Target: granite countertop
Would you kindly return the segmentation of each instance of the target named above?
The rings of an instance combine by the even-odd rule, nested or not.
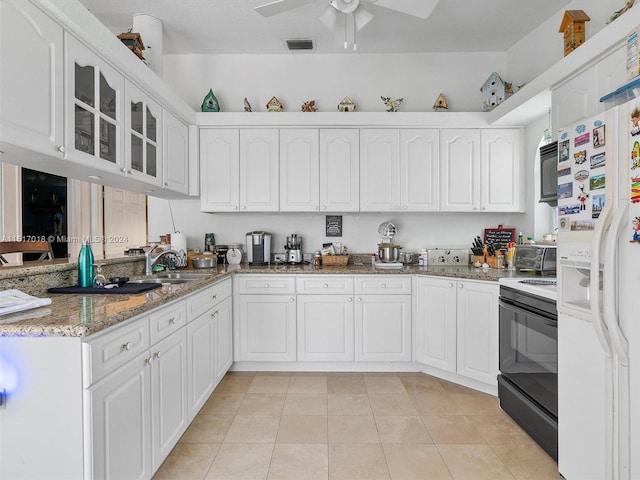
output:
[[[135,295],[65,294],[47,294],[52,300],[51,305],[0,317],[0,336],[54,336],[85,337],[196,291],[231,274],[317,274],[360,275],[364,274],[387,275],[427,275],[474,280],[495,281],[502,277],[515,276],[515,272],[504,270],[475,268],[471,266],[435,266],[421,267],[413,265],[395,269],[385,269],[375,268],[370,265],[357,265],[314,267],[310,265],[299,265],[273,264],[265,266],[251,266],[247,264],[236,266],[220,266],[207,277],[182,284],[171,284],[170,291],[162,292],[160,288],[148,292]]]

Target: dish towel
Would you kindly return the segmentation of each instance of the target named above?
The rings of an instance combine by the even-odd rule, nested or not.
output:
[[[16,312],[40,307],[51,304],[51,298],[41,298],[29,295],[17,289],[10,289],[8,290],[0,291],[0,315],[3,315]]]

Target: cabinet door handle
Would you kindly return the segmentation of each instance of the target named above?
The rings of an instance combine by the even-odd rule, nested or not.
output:
[[[234,210],[238,210],[238,206],[236,205],[234,205],[233,208]]]
[[[216,317],[218,315],[219,311],[217,310],[215,310],[215,311],[211,313],[211,317]]]
[[[176,322],[176,321],[175,317],[173,317],[169,319],[169,323],[170,325],[174,325]]]
[[[149,357],[145,359],[144,362],[145,365],[150,365],[153,359],[153,357]]]
[[[61,145],[59,145],[55,147],[55,150],[59,152],[60,153],[65,153],[65,147]]]
[[[353,300],[350,296],[347,300],[348,303],[351,303]]]
[[[463,284],[461,283],[459,283],[458,286],[459,288],[463,288]]]
[[[169,182],[164,182],[164,186],[167,187],[169,186]]]
[[[324,288],[328,288],[328,284],[324,284],[323,287]]]
[[[121,350],[127,350],[127,351],[131,349],[132,345],[132,343],[131,342],[127,342],[121,346]]]
[[[316,204],[314,207],[314,210],[318,210],[318,206]]]
[[[450,289],[451,288],[453,287],[453,283],[450,282],[448,285]]]
[[[247,207],[245,206],[247,205],[243,205],[242,208],[244,210],[246,210]]]
[[[395,207],[394,205],[394,210],[399,210],[400,208],[397,204]]]
[[[154,353],[153,358],[158,359],[160,358],[161,354],[161,353],[162,352],[158,351]]]
[[[362,298],[358,298],[357,300],[358,302],[362,302]]]
[[[386,284],[382,284],[381,287],[382,288],[386,288],[387,287]]]
[[[296,300],[293,298],[294,297],[290,298],[290,303],[292,303]]]
[[[213,300],[217,299],[217,294],[213,294],[212,299],[215,299]]]
[[[322,206],[322,210],[326,210],[328,208],[326,206]]]
[[[408,210],[408,206],[406,204],[404,207],[403,205],[403,210]]]

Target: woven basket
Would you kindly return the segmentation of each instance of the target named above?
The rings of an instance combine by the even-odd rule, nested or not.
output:
[[[326,255],[322,257],[322,262],[323,266],[346,266],[349,261],[349,255]]]

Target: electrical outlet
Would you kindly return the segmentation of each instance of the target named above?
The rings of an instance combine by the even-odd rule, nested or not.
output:
[[[274,260],[274,262],[282,262],[282,263],[286,262],[286,254],[284,253],[275,253],[273,254]]]

